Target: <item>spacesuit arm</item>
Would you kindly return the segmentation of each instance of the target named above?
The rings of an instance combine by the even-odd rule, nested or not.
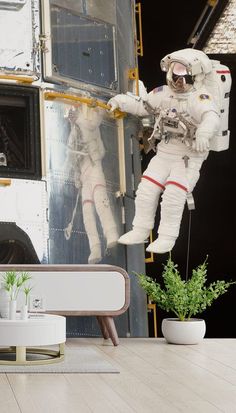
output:
[[[218,114],[214,111],[211,111],[203,113],[201,122],[200,123],[196,131],[195,138],[196,138],[193,144],[193,149],[194,149],[199,152],[203,152],[209,150],[210,139],[214,139],[214,135],[216,135],[220,125],[220,119]]]
[[[149,115],[143,104],[143,99],[138,96],[131,94],[119,94],[112,98],[108,101],[108,105],[110,105],[111,109],[109,110],[114,111],[115,109],[119,109],[124,112],[129,113],[133,115],[140,116],[145,116]]]

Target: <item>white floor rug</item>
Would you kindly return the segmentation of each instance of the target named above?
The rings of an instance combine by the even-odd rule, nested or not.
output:
[[[72,373],[119,373],[119,371],[103,357],[102,353],[94,348],[85,346],[83,347],[65,347],[65,359],[62,361],[54,364],[17,366],[11,365],[0,365],[0,374],[3,373],[63,373],[67,374]]]

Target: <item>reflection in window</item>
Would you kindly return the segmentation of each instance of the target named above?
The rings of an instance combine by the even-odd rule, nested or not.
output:
[[[91,0],[86,0],[86,13],[94,18],[95,18],[114,24],[116,24],[116,0],[101,0],[97,1]]]
[[[119,238],[118,233],[116,220],[111,206],[106,183],[106,179],[103,168],[102,162],[105,155],[105,149],[101,135],[100,126],[104,116],[104,111],[100,109],[87,108],[87,111],[83,108],[71,108],[68,114],[68,120],[70,121],[71,129],[68,137],[67,152],[67,157],[64,166],[65,171],[71,168],[74,170],[74,180],[75,186],[79,189],[71,219],[64,231],[66,240],[69,240],[71,236],[79,198],[81,197],[83,221],[89,244],[90,252],[88,259],[89,264],[99,263],[103,257],[103,246],[101,240],[101,231],[106,241],[106,248],[108,250],[115,247]]]

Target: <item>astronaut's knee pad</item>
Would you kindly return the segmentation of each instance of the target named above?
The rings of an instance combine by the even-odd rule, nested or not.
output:
[[[93,198],[96,204],[96,206],[99,206],[100,204],[104,206],[108,206],[109,202],[109,199],[106,187],[103,183],[96,184],[93,189]]]
[[[169,182],[166,184],[166,188],[162,198],[162,201],[170,203],[172,205],[181,203],[185,202],[187,196],[188,190],[188,188],[186,186],[179,183],[175,183]]]
[[[163,191],[164,187],[163,185],[158,183],[153,179],[147,176],[143,176],[140,183],[139,182],[138,188],[136,192],[136,196],[142,198],[140,197],[149,199],[155,196]]]

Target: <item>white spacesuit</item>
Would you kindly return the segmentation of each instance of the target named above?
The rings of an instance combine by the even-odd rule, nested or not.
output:
[[[98,108],[90,108],[85,105],[83,105],[75,111],[70,112],[69,117],[71,124],[71,131],[68,140],[67,169],[73,168],[74,172],[75,185],[81,190],[83,218],[85,229],[88,237],[90,250],[90,255],[88,259],[89,264],[101,262],[102,256],[101,242],[98,231],[96,220],[96,214],[98,215],[106,241],[106,248],[111,248],[116,245],[118,238],[117,226],[114,219],[106,189],[106,182],[102,166],[102,160],[105,154],[104,146],[102,141],[99,127],[102,121],[103,115],[103,111]],[[72,227],[71,222],[65,230],[65,235],[68,240],[70,238]]]
[[[161,193],[162,194],[160,223],[158,230],[158,238],[148,246],[147,251],[158,253],[164,253],[172,249],[178,236],[183,211],[188,194],[192,192],[199,178],[199,172],[203,162],[207,158],[211,140],[218,131],[220,124],[219,109],[211,95],[204,85],[204,76],[212,70],[212,62],[201,50],[185,49],[167,55],[161,62],[161,69],[167,72],[167,85],[156,88],[143,98],[135,96],[121,94],[114,97],[108,102],[112,111],[118,108],[126,112],[142,117],[152,114],[155,118],[154,130],[150,140],[152,142],[156,139],[160,141],[157,145],[157,153],[151,160],[143,175],[137,190],[135,202],[135,216],[133,222],[133,229],[119,238],[118,242],[128,245],[142,243],[147,239],[154,225],[156,210]]]

